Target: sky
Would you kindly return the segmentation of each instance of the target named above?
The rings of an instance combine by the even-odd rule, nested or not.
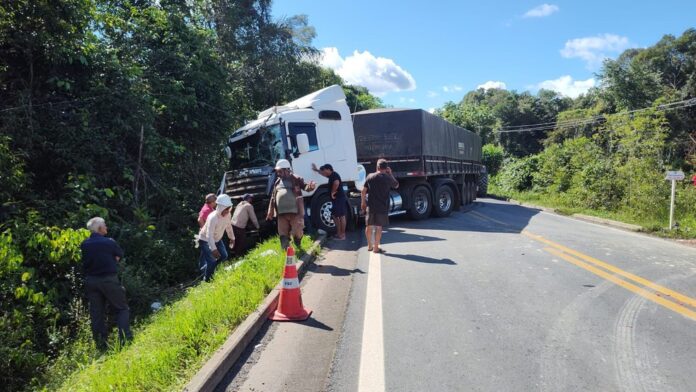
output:
[[[696,1],[678,0],[647,1],[635,0],[512,1],[429,1],[356,0],[348,1],[314,0],[276,0],[273,4],[273,15],[276,19],[305,13],[318,33],[312,44],[322,51],[321,64],[333,69],[350,84],[363,85],[389,105],[396,107],[421,108],[428,110],[440,107],[447,101],[459,102],[466,92],[478,88],[504,88],[509,90],[537,92],[539,87],[554,90],[574,98],[598,83],[597,77],[603,58],[615,58],[626,48],[652,46],[665,34],[679,35],[689,28],[696,28]]]

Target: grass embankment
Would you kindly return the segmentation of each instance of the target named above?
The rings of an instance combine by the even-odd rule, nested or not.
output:
[[[572,205],[572,201],[561,196],[530,191],[506,191],[493,182],[489,186],[488,193],[492,196],[511,199],[553,209],[558,213],[563,215],[582,214],[638,225],[642,227],[642,231],[666,238],[673,238],[692,239],[696,238],[696,206],[694,202],[696,198],[696,190],[692,189],[681,190],[677,197],[675,212],[675,221],[679,224],[674,230],[667,230],[669,206],[664,203],[654,206],[654,214],[650,215],[646,214],[639,215],[627,210],[611,211],[585,208]]]
[[[166,306],[140,325],[134,327],[135,338],[132,343],[122,349],[115,348],[103,356],[96,356],[86,333],[54,365],[52,382],[46,386],[46,390],[79,391],[167,391],[181,389],[236,327],[258,306],[263,299],[278,283],[282,276],[285,254],[281,252],[278,240],[274,238],[263,243],[247,255],[244,262],[232,269],[233,262],[222,263],[218,268],[212,282],[204,283],[192,288],[180,299]],[[312,243],[310,237],[304,237],[302,249],[309,249]],[[71,374],[65,374],[68,367],[75,369]],[[269,250],[277,253],[267,256]]]

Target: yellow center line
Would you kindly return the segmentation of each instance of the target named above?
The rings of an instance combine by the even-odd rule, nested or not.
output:
[[[614,283],[647,299],[696,321],[696,312],[688,307],[696,308],[696,300],[690,297],[660,285],[590,256],[547,239],[539,235],[523,230],[522,234],[532,239],[548,245],[544,250],[569,262]],[[509,227],[513,227],[509,223],[503,222],[474,211],[471,212],[476,216]],[[621,279],[613,274],[618,275],[655,291],[655,293]]]
[[[571,263],[620,286],[651,301],[665,307],[686,317],[696,320],[696,312],[675,303],[633,284],[627,282],[607,272],[575,258],[559,250],[552,248],[544,248],[544,250]]]
[[[572,249],[549,240],[541,236],[527,231],[521,233],[528,237],[538,241],[588,262],[605,269],[630,280],[634,282],[650,288],[656,291],[672,298],[677,301],[690,306],[696,308],[696,299],[687,296],[631,273],[618,268],[612,265]]]

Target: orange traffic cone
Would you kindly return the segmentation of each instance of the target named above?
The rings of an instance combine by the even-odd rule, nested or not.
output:
[[[295,256],[293,247],[288,247],[283,279],[278,306],[275,312],[269,318],[275,321],[302,321],[308,319],[312,311],[303,307],[299,282],[294,256]]]

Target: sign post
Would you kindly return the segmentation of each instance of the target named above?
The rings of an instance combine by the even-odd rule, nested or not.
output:
[[[669,227],[670,231],[674,225],[674,211],[675,203],[676,185],[676,181],[681,181],[686,177],[682,171],[667,171],[665,179],[671,181],[671,191],[670,206]]]

